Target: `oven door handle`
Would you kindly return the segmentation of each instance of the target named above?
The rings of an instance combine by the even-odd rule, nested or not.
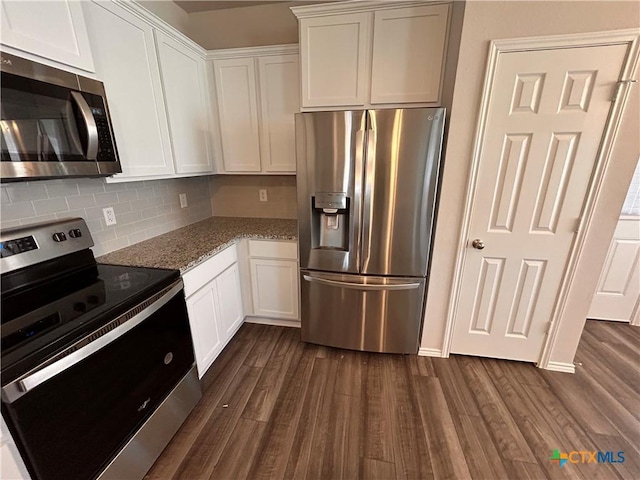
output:
[[[13,381],[2,388],[2,400],[6,403],[12,403],[30,391],[85,359],[108,345],[135,327],[155,313],[165,305],[183,289],[183,283],[181,279],[165,289],[164,294],[153,303],[117,327],[83,347],[53,363],[29,372],[24,376]],[[89,338],[93,333],[88,335]]]
[[[96,161],[99,147],[98,132],[97,127],[93,113],[87,102],[80,92],[72,91],[71,96],[75,102],[79,109],[87,130],[87,145],[85,153],[86,160]]]

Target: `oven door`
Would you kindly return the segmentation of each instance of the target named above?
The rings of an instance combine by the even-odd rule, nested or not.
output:
[[[8,73],[2,72],[2,101],[0,125],[0,163],[2,180],[15,180],[29,178],[52,178],[68,176],[97,176],[121,171],[118,160],[108,114],[103,96],[77,90]]]
[[[149,306],[147,301],[70,347],[60,359],[37,368],[2,388],[2,412],[32,476],[37,479],[95,479],[192,367],[194,361],[190,331],[181,281],[178,281]]]

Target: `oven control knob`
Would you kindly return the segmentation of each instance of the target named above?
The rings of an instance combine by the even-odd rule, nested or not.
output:
[[[54,233],[52,237],[55,242],[62,242],[67,240],[67,238],[64,232],[56,232],[58,233]]]
[[[74,311],[79,312],[85,312],[87,309],[87,307],[85,303],[83,302],[76,302],[73,307]]]
[[[72,238],[78,238],[82,237],[82,233],[80,229],[73,229],[69,231],[69,236]]]
[[[170,352],[166,354],[164,358],[164,364],[167,365],[173,360],[173,354],[174,353]]]

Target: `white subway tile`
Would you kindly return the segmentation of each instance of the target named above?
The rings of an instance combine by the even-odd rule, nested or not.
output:
[[[113,205],[118,203],[118,196],[116,192],[108,192],[104,193],[98,193],[94,194],[95,200],[97,206],[106,206]]]
[[[49,198],[66,197],[71,196],[75,196],[79,195],[78,185],[75,181],[71,180],[66,180],[65,182],[59,183],[54,183],[48,182],[45,184],[46,188]]]
[[[90,194],[86,195],[71,197],[66,198],[70,209],[78,209],[91,207],[96,206],[96,201],[94,195]]]
[[[33,202],[35,210],[38,215],[42,215],[61,212],[68,211],[69,209],[66,198],[62,197],[62,198],[49,199],[45,200],[38,200]]]
[[[30,217],[34,217],[36,213],[32,202],[28,201],[23,202],[11,203],[6,204],[2,203],[0,206],[0,220],[19,220],[23,218]]]
[[[119,202],[130,202],[136,200],[138,200],[138,196],[137,191],[133,190],[127,190],[125,191],[120,191],[118,192],[118,196]]]
[[[120,215],[116,215],[117,219],[117,223],[121,225],[138,221],[142,219],[140,212],[127,212],[129,213],[124,213]]]
[[[20,202],[44,199],[48,198],[47,192],[44,183],[31,183],[27,184],[13,184],[7,188],[7,192],[12,202]]]
[[[78,179],[77,183],[79,194],[88,194],[101,193],[105,191],[105,184],[103,179]]]
[[[112,205],[113,208],[116,215],[117,216],[121,214],[130,212],[132,211],[131,204],[130,202],[126,202],[124,203],[117,203]]]
[[[22,225],[29,225],[37,223],[47,222],[56,220],[57,218],[55,214],[48,214],[44,215],[41,215],[24,219],[20,221]]]

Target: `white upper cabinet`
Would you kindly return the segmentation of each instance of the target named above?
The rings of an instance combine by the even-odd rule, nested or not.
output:
[[[262,168],[267,173],[296,172],[295,139],[295,123],[294,114],[299,111],[299,55],[277,55],[258,58],[260,89],[261,123],[260,137]]]
[[[214,69],[219,117],[222,143],[224,170],[228,172],[261,172],[259,135],[258,124],[258,112],[255,63],[254,58],[226,58],[214,60]]]
[[[209,57],[212,61],[216,87],[215,89],[223,157],[222,173],[247,173],[282,174],[295,173],[295,123],[294,114],[300,111],[299,55],[295,46],[286,46],[243,48],[209,52]]]
[[[123,177],[166,175],[174,172],[166,113],[152,27],[139,17],[110,2],[85,2],[84,6],[87,24],[90,32],[91,47],[94,53],[97,76],[104,82],[120,160],[123,168]]]
[[[210,134],[209,105],[206,81],[205,61],[199,54],[180,42],[158,30],[155,32],[160,62],[160,70],[168,119],[173,154],[177,173],[212,173],[212,165],[208,142]]]
[[[326,106],[363,106],[366,101],[368,82],[366,73],[369,67],[369,49],[372,12],[337,15],[325,17],[302,19],[300,23],[300,38],[302,69],[302,103],[303,107]]]
[[[95,71],[81,3],[73,0],[43,1],[1,1],[1,18],[0,39],[2,44],[13,48],[22,52],[90,72]]]
[[[317,110],[329,107],[395,107],[410,103],[416,106],[439,106],[450,13],[450,3],[408,2],[356,2],[332,3],[291,8],[299,20],[303,110]]]
[[[430,6],[413,7],[384,10],[375,12],[371,84],[371,104],[390,103],[439,103],[440,86],[443,67],[448,23],[449,5],[442,4]]]

